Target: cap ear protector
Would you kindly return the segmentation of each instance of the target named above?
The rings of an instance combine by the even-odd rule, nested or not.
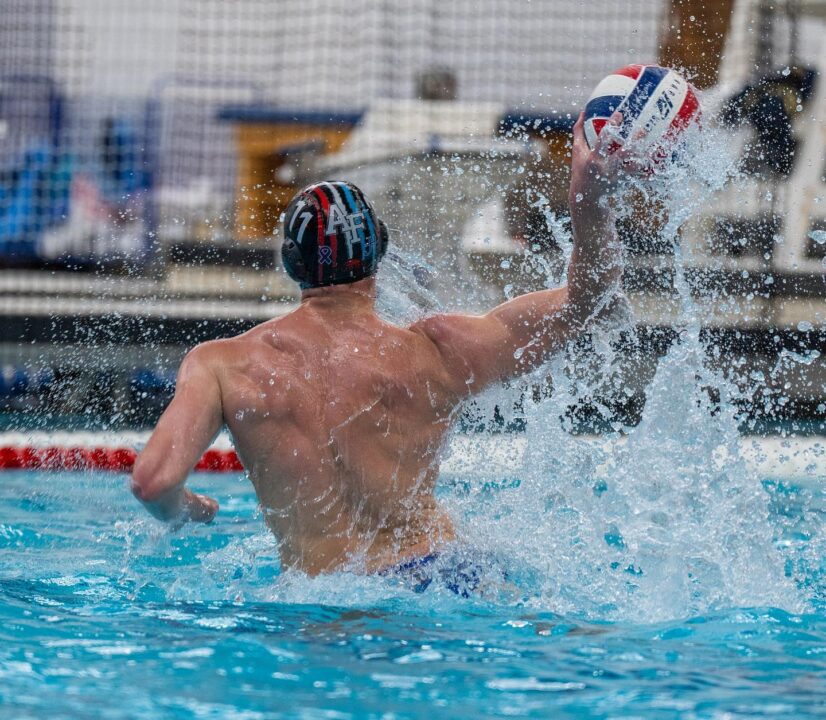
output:
[[[307,271],[300,249],[295,241],[288,236],[283,242],[281,248],[281,254],[282,264],[285,270],[291,279],[302,285],[307,279]]]
[[[360,189],[350,183],[342,182],[323,182],[307,187],[295,196],[285,211],[281,257],[283,266],[288,275],[304,289],[354,282],[374,274],[379,261],[385,256],[389,242],[389,232],[385,223],[378,217]]]
[[[381,218],[377,218],[377,222],[379,229],[379,234],[378,253],[379,259],[383,258],[386,254],[389,243],[389,231],[387,226]]]

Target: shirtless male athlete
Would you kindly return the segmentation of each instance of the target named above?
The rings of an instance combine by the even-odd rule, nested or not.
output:
[[[623,166],[632,161],[623,151],[588,150],[581,115],[574,127],[570,197],[574,243],[566,287],[522,295],[480,316],[441,313],[402,328],[385,322],[375,313],[376,270],[387,244],[387,230],[359,189],[346,182],[322,182],[304,189],[293,200],[285,213],[282,255],[287,272],[302,285],[301,306],[284,317],[267,321],[236,337],[208,342],[193,348],[180,366],[175,395],[134,466],[131,490],[155,517],[167,521],[211,521],[218,508],[216,501],[185,489],[187,476],[224,423],[228,427],[270,527],[279,540],[282,565],[314,575],[343,569],[382,574],[436,557],[457,541],[453,525],[434,497],[442,445],[461,402],[493,384],[528,372],[582,331],[619,289],[620,259],[611,213],[604,198],[616,187]],[[617,112],[610,122],[616,126],[622,119]]]

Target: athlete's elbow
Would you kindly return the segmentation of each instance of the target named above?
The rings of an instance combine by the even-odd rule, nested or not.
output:
[[[155,493],[152,492],[151,487],[151,483],[146,480],[144,476],[133,471],[130,488],[134,497],[140,501],[145,502],[153,500]]]
[[[132,473],[130,488],[133,495],[139,500],[143,502],[151,502],[157,499],[162,493],[161,482],[159,484],[156,470],[153,467],[151,462],[143,453],[136,458]]]

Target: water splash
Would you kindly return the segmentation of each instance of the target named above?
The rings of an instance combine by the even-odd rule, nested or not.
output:
[[[618,361],[607,338],[619,330],[632,330],[624,319],[594,331],[604,369],[596,373],[579,373],[561,356],[531,379],[541,382],[548,374],[557,379],[552,397],[526,404],[526,446],[523,455],[505,462],[519,487],[491,495],[488,474],[470,467],[458,478],[477,490],[451,497],[450,504],[472,543],[502,552],[535,593],[530,602],[555,611],[638,621],[651,621],[701,614],[715,609],[742,606],[774,606],[797,612],[807,605],[806,581],[789,570],[789,556],[781,548],[785,524],[770,512],[770,498],[761,481],[740,458],[736,403],[742,392],[705,363],[706,352],[700,340],[701,314],[693,302],[685,273],[687,259],[677,240],[680,227],[735,173],[734,158],[727,152],[725,138],[711,130],[686,138],[685,161],[664,167],[648,180],[631,182],[615,202],[619,217],[632,212],[632,196],[662,210],[661,239],[674,248],[675,289],[679,297],[678,340],[662,360],[646,393],[648,399],[640,425],[597,442],[570,434],[560,419],[585,396],[598,396],[597,387],[615,381],[610,372]],[[503,407],[513,403],[519,390],[494,391],[486,401]]]

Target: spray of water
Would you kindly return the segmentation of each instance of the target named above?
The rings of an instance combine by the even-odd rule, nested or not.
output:
[[[646,180],[630,183],[614,202],[618,216],[631,212],[630,194],[642,195],[645,204],[663,209],[662,240],[674,249],[675,285],[679,300],[679,340],[662,360],[647,391],[647,402],[640,425],[598,441],[572,436],[559,419],[586,394],[595,395],[594,386],[613,382],[610,372],[617,361],[611,340],[618,331],[631,331],[626,319],[594,329],[595,344],[605,370],[586,380],[567,364],[571,358],[557,358],[537,376],[576,377],[576,382],[557,382],[554,394],[540,403],[527,405],[526,445],[522,458],[508,460],[511,474],[519,480],[518,490],[490,496],[489,487],[467,478],[475,489],[451,501],[475,543],[499,549],[533,586],[535,594],[530,602],[562,612],[640,621],[690,616],[733,606],[776,606],[799,612],[807,602],[800,581],[787,572],[787,557],[778,546],[782,528],[770,513],[769,497],[759,478],[749,471],[739,455],[736,403],[741,391],[705,364],[706,352],[700,340],[701,314],[692,300],[685,274],[686,261],[678,239],[679,230],[701,204],[732,177],[736,168],[723,136],[708,128],[687,138],[682,162],[668,165]],[[509,400],[498,390],[494,401],[503,406]]]

